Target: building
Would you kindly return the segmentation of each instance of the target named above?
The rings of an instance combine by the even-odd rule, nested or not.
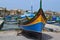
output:
[[[6,11],[6,8],[0,7],[0,16],[4,16]]]
[[[49,11],[45,11],[46,16],[51,16],[55,15],[56,16],[60,16],[60,13],[59,12]]]

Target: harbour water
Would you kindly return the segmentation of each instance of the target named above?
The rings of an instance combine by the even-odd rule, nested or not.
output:
[[[12,30],[19,29],[18,24],[4,24],[3,28],[1,29],[4,30]]]

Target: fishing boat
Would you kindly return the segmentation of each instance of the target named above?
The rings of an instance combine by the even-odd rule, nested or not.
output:
[[[56,16],[52,16],[51,19],[47,20],[47,24],[51,24],[56,23],[57,16],[56,18]]]
[[[30,12],[25,12],[24,15],[20,15],[21,18],[26,18],[26,16],[30,18],[34,17],[36,15]]]
[[[17,22],[16,17],[11,17],[13,16],[9,15],[5,17],[5,23],[8,24],[16,24]]]
[[[0,31],[3,27],[4,23],[3,17],[0,17]]]
[[[56,19],[56,22],[59,23],[60,23],[60,17],[59,15]]]
[[[42,31],[44,27],[46,22],[46,18],[42,9],[42,0],[40,0],[40,8],[33,18],[32,18],[29,20],[25,22],[24,21],[21,27],[20,25],[20,29],[22,29],[24,33],[28,34],[29,32],[31,36],[31,33],[33,35],[40,34]],[[27,15],[26,18],[28,19]]]

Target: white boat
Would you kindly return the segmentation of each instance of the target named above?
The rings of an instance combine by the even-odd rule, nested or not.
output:
[[[48,24],[52,24],[57,22],[56,21],[47,21]]]
[[[3,17],[0,17],[0,31],[3,27],[4,23]]]

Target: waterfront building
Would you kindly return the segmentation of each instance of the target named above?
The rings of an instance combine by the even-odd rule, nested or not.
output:
[[[7,8],[0,7],[0,16],[4,16],[6,9]]]

